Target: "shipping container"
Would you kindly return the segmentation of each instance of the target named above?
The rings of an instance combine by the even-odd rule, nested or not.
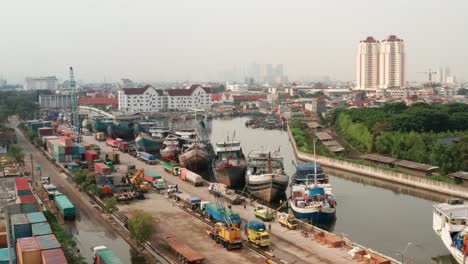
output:
[[[99,154],[94,150],[87,150],[85,153],[85,160],[90,163],[92,163],[95,161],[93,160],[98,160],[99,158]]]
[[[65,256],[63,251],[61,248],[57,248],[57,249],[46,250],[42,251],[42,264],[66,264],[68,263]]]
[[[8,248],[1,248],[0,251],[0,264],[9,264],[10,262],[10,257],[11,259],[11,263],[16,263],[16,253],[13,247],[9,250]],[[10,254],[9,252],[10,250]]]
[[[36,236],[37,243],[38,243],[41,250],[45,250],[61,248],[61,246],[56,237],[54,234],[47,234],[49,235]]]
[[[0,248],[4,248],[8,247],[8,241],[7,232],[3,231],[1,232],[0,233]]]
[[[108,175],[112,173],[111,169],[105,164],[103,163],[97,163],[95,164],[94,165],[95,169],[95,173],[98,174],[104,175]]]
[[[156,159],[155,156],[146,152],[139,152],[138,154],[140,158],[150,161],[152,161]]]
[[[85,151],[87,150],[91,150],[91,144],[85,142],[81,142],[80,145],[84,147]]]
[[[76,211],[74,206],[64,194],[54,195],[54,200],[56,204],[57,207],[63,215],[65,220],[74,220],[76,215]]]
[[[43,127],[38,129],[38,136],[40,137],[53,135],[54,134],[54,130],[52,128],[48,127]]]
[[[27,237],[31,237],[32,235],[31,225],[26,215],[27,214],[15,214],[11,215],[11,223],[13,231],[13,235],[15,239]]]
[[[195,186],[203,186],[204,182],[203,178],[199,175],[187,169],[182,169],[181,174],[180,172],[179,178],[185,181],[189,182]]]
[[[45,235],[52,234],[52,231],[50,226],[49,223],[45,222],[41,222],[43,223],[36,223],[31,225],[32,232],[32,236],[40,236]]]
[[[28,237],[26,238],[22,238],[18,239],[16,243],[17,247],[17,254],[18,264],[42,264],[42,258],[41,249],[35,237]]]
[[[30,195],[32,194],[30,185],[29,184],[27,178],[23,177],[19,177],[21,178],[16,178],[14,181],[15,185],[15,189],[17,196]]]
[[[96,263],[99,264],[123,264],[123,263],[114,251],[108,248],[103,248],[105,249],[101,249],[96,252]]]
[[[119,150],[123,152],[127,152],[128,150],[129,143],[124,141],[120,142],[119,143]]]
[[[32,195],[26,195],[22,196],[18,196],[18,198],[17,202],[20,206],[22,214],[23,213],[30,213],[37,212],[37,203],[36,198]]]
[[[152,183],[156,180],[161,179],[161,176],[158,174],[157,174],[150,170],[146,169],[145,168],[143,176],[145,180],[151,183]]]
[[[6,221],[4,219],[0,219],[0,232],[5,232],[6,230]]]
[[[47,222],[47,220],[43,213],[44,212],[33,212],[35,213],[30,213],[26,214],[27,217],[30,223],[33,224],[38,223]]]

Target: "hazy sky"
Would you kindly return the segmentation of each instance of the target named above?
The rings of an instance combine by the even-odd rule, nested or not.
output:
[[[355,80],[357,46],[359,41],[370,34],[380,40],[393,33],[405,40],[407,59],[407,78],[421,80],[424,76],[415,72],[440,65],[449,65],[454,74],[468,80],[468,0],[391,0],[387,1],[371,0],[306,0],[302,1],[248,0],[180,0],[135,0],[131,1],[109,0],[31,0],[27,1],[13,0],[0,2],[0,73],[11,82],[21,82],[25,76],[57,75],[62,80],[67,77],[69,64],[74,66],[77,79],[89,81],[101,81],[106,77],[108,81],[116,81],[122,77],[128,77],[136,81],[181,80],[189,78],[193,80],[217,78],[219,72],[230,68],[234,65],[246,65],[254,62],[261,63],[284,64],[285,70],[292,80],[305,76],[330,75],[333,79]]]

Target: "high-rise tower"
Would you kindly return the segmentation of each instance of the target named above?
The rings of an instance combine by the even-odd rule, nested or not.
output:
[[[394,35],[390,35],[389,37],[384,40],[380,43],[379,70],[379,87],[384,89],[389,88],[401,88],[405,87],[405,49],[403,40]]]
[[[364,40],[360,41],[358,52],[357,61],[357,78],[356,83],[357,89],[377,89],[379,85],[379,46],[380,42],[370,36]]]

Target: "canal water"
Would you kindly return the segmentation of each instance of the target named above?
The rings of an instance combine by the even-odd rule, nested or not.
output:
[[[331,231],[340,235],[345,234],[353,241],[385,254],[401,261],[401,253],[410,241],[411,243],[404,255],[405,260],[413,259],[415,263],[451,263],[449,253],[432,229],[432,205],[447,199],[444,196],[398,185],[346,172],[325,168],[325,172],[329,175],[338,204],[337,213],[337,219]],[[207,122],[207,128],[212,142],[227,140],[228,135],[231,140],[235,130],[235,139],[240,140],[246,156],[252,150],[279,150],[284,159],[285,170],[289,176],[296,171],[291,161],[296,161],[287,133],[280,130],[265,130],[260,128],[254,129],[245,127],[245,121],[250,118],[243,117],[228,119],[215,119]]]

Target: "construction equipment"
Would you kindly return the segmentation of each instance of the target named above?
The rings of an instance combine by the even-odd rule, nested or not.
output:
[[[73,67],[69,67],[70,75],[70,82],[71,98],[72,118],[72,122],[74,129],[74,134],[76,135],[75,142],[79,143],[80,142],[82,141],[81,124],[79,116],[78,103],[76,87],[76,82],[75,84],[74,76]]]
[[[264,221],[271,221],[275,219],[275,215],[274,212],[265,207],[261,206],[260,206],[256,208],[255,207],[254,212],[256,217],[261,219]]]
[[[271,243],[268,231],[267,231],[264,223],[256,221],[250,221],[246,224],[245,229],[246,237],[247,235],[249,241],[254,244],[261,247],[268,247]]]
[[[296,229],[298,224],[297,221],[297,219],[293,215],[285,213],[278,212],[277,214],[278,222],[279,222],[281,226],[286,227],[291,230]]]
[[[218,222],[211,228],[206,231],[209,236],[219,244],[223,245],[228,251],[232,249],[238,249],[242,248],[242,243],[241,232],[236,223],[235,223],[228,227],[226,223]]]
[[[421,74],[426,74],[428,77],[428,81],[431,86],[432,86],[432,77],[433,73],[434,75],[438,73],[436,71],[432,71],[430,68],[427,71],[423,72],[417,72]]]
[[[142,180],[144,171],[143,169],[139,169],[135,171],[133,175],[129,180],[130,184],[132,184],[135,188],[144,192],[148,192],[150,190],[151,186],[148,182]]]

